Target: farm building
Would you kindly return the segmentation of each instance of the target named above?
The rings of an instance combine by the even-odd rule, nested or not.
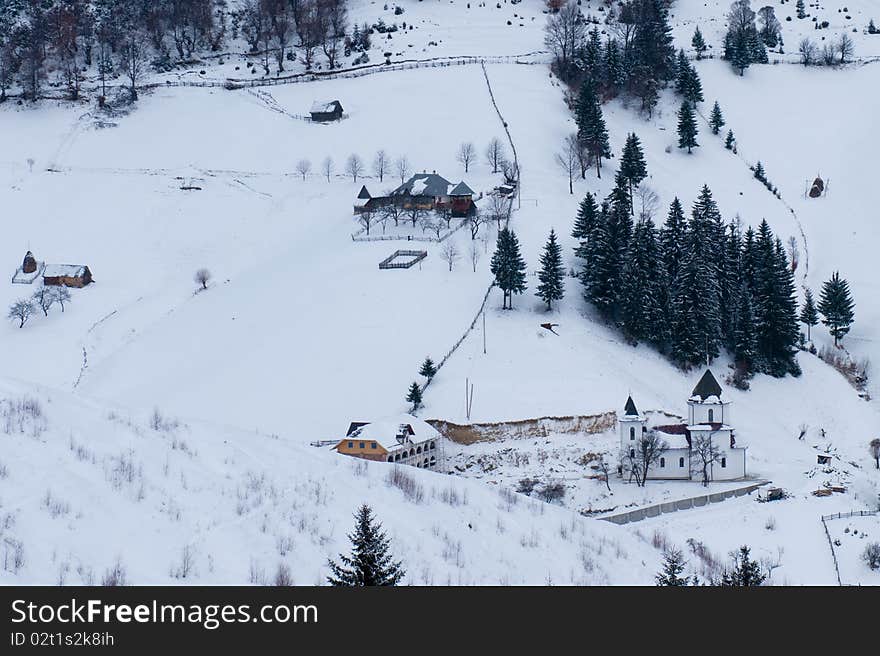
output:
[[[434,172],[430,174],[424,172],[415,175],[395,189],[387,196],[371,197],[364,186],[361,191],[354,206],[355,213],[371,211],[392,203],[407,209],[416,206],[426,210],[451,211],[453,217],[462,217],[470,215],[475,209],[473,198],[474,193],[468,185],[462,181],[455,185]]]
[[[23,259],[21,266],[17,269],[12,278],[12,283],[25,284],[30,284],[41,275],[45,266],[43,262],[38,262],[31,251],[29,249]]]
[[[440,462],[439,449],[440,434],[428,424],[410,415],[399,416],[374,422],[352,422],[345,437],[333,447],[338,453],[369,460],[405,464],[427,469],[435,469]]]
[[[311,120],[317,122],[327,122],[341,119],[343,112],[343,108],[341,104],[337,99],[330,101],[318,101],[314,102],[310,110]]]
[[[92,274],[88,266],[82,265],[54,264],[50,264],[45,266],[43,273],[44,284],[51,286],[83,287],[93,282]]]

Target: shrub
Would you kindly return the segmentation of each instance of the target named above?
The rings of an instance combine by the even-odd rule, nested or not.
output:
[[[865,561],[871,570],[875,570],[880,569],[880,543],[876,542],[867,545],[862,555],[863,560]]]
[[[403,493],[406,499],[418,504],[423,502],[425,495],[424,487],[417,482],[415,478],[405,471],[405,466],[397,465],[393,465],[387,477],[386,481],[389,485],[400,489]]]
[[[539,483],[538,479],[525,478],[520,480],[516,489],[517,492],[530,496],[531,494]]]

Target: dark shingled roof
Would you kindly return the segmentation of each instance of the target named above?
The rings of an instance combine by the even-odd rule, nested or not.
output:
[[[628,398],[624,408],[625,412],[625,416],[638,416],[639,414],[637,409],[631,396],[628,396]]]
[[[711,396],[721,397],[722,389],[720,385],[712,373],[708,368],[702,377],[695,387],[692,393],[692,397],[699,397],[702,401]]]
[[[372,198],[364,184],[357,197],[359,199],[368,199]]]
[[[347,437],[350,436],[362,427],[367,425],[370,422],[351,422],[348,430],[346,434]]]
[[[461,181],[453,188],[449,195],[452,196],[464,196],[473,195],[473,190],[465,183]]]
[[[434,173],[431,174],[424,173],[414,175],[406,182],[391,192],[391,196],[410,196],[408,195],[435,197],[447,195],[451,183],[441,176]],[[416,186],[416,193],[413,192]]]

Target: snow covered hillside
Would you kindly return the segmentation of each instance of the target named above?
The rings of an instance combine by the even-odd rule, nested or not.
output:
[[[374,36],[369,62],[474,56],[486,60],[250,88],[160,86],[146,89],[126,112],[103,113],[93,98],[0,103],[0,260],[8,278],[0,284],[0,307],[30,296],[39,287],[10,282],[27,250],[43,263],[88,265],[96,283],[71,291],[70,303],[0,327],[0,541],[3,583],[98,583],[119,560],[130,583],[270,583],[284,562],[298,585],[324,582],[327,558],[345,550],[355,508],[367,500],[387,529],[412,584],[652,584],[664,546],[700,543],[720,561],[743,543],[774,567],[772,584],[835,584],[837,580],[820,516],[878,507],[880,477],[867,448],[880,427],[880,380],[870,369],[866,400],[832,367],[808,352],[799,352],[800,378],[756,376],[747,392],[726,383],[731,364],[725,356],[712,365],[731,404],[738,440],[748,446],[748,474],[787,490],[788,499],[760,504],[755,495],[619,526],[578,514],[626,510],[706,493],[698,483],[652,481],[639,489],[612,475],[610,492],[579,459],[586,453],[616,453],[616,432],[557,432],[464,445],[446,442],[447,474],[407,469],[408,490],[390,484],[387,465],[349,459],[308,443],[342,438],[351,421],[370,421],[409,410],[404,397],[426,355],[438,362],[465,336],[427,387],[419,417],[463,424],[616,413],[631,394],[640,410],[680,415],[701,371],[682,372],[648,345],[631,346],[586,303],[578,278],[565,276],[566,297],[549,312],[535,294],[540,254],[552,227],[561,241],[567,273],[578,267],[571,232],[578,204],[587,192],[606,198],[628,133],[640,136],[660,223],[674,197],[688,213],[702,186],[708,184],[724,218],[756,227],[764,218],[783,241],[793,237],[803,257],[796,273],[799,299],[840,270],[856,298],[856,322],[842,344],[853,359],[880,363],[880,294],[871,258],[880,246],[873,201],[880,36],[865,33],[876,2],[821,2],[809,18],[796,19],[793,1],[777,7],[786,51],[740,76],[719,56],[729,1],[674,2],[670,17],[677,46],[691,53],[691,34],[699,24],[716,58],[694,61],[702,82],[698,144],[691,155],[676,147],[679,98],[664,88],[652,119],[623,95],[602,105],[614,157],[574,182],[574,194],[554,157],[577,126],[544,50],[545,3],[430,0],[385,3],[351,0],[351,21],[402,25],[390,38]],[[528,290],[503,311],[501,290],[488,292],[497,225],[488,221],[474,239],[463,224],[441,244],[423,227],[373,223],[369,236],[351,213],[362,184],[376,197],[402,183],[394,161],[406,157],[407,173],[433,172],[471,187],[481,210],[502,179],[483,154],[494,137],[514,156],[520,169],[520,191],[511,220],[528,267]],[[240,39],[194,69],[150,74],[145,82],[262,79],[262,69]],[[854,63],[832,68],[798,66],[798,41],[836,37],[845,30],[855,41]],[[878,540],[877,516],[835,524],[848,584],[878,582],[858,557],[851,531]],[[526,476],[567,484],[561,503],[545,504],[510,491]],[[336,99],[344,105],[344,119],[327,125],[303,120],[313,102]],[[705,122],[716,99],[738,142],[733,154]],[[380,270],[377,264],[399,249],[427,250],[428,257],[410,269]],[[804,186],[819,174],[829,184],[826,195],[809,199]],[[760,160],[779,194],[771,194],[749,169]],[[478,155],[467,171],[456,156],[461,144],[471,142]],[[393,163],[380,181],[371,164],[381,149]],[[816,347],[832,345],[825,326],[812,328]],[[605,2],[583,0],[581,10],[597,16]],[[824,498],[811,493],[827,484],[847,489]],[[192,278],[200,267],[212,273],[204,290]],[[365,164],[356,177],[348,169],[352,154]],[[441,255],[448,244],[458,252],[452,266]],[[709,493],[733,487],[713,482]]]

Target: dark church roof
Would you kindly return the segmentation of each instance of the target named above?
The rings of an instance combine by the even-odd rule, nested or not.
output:
[[[631,396],[628,396],[628,398],[624,408],[625,412],[625,416],[639,416],[639,413],[637,409]]]
[[[712,373],[708,368],[693,390],[692,397],[699,397],[704,401],[711,396],[721,397],[722,389],[720,385]]]

